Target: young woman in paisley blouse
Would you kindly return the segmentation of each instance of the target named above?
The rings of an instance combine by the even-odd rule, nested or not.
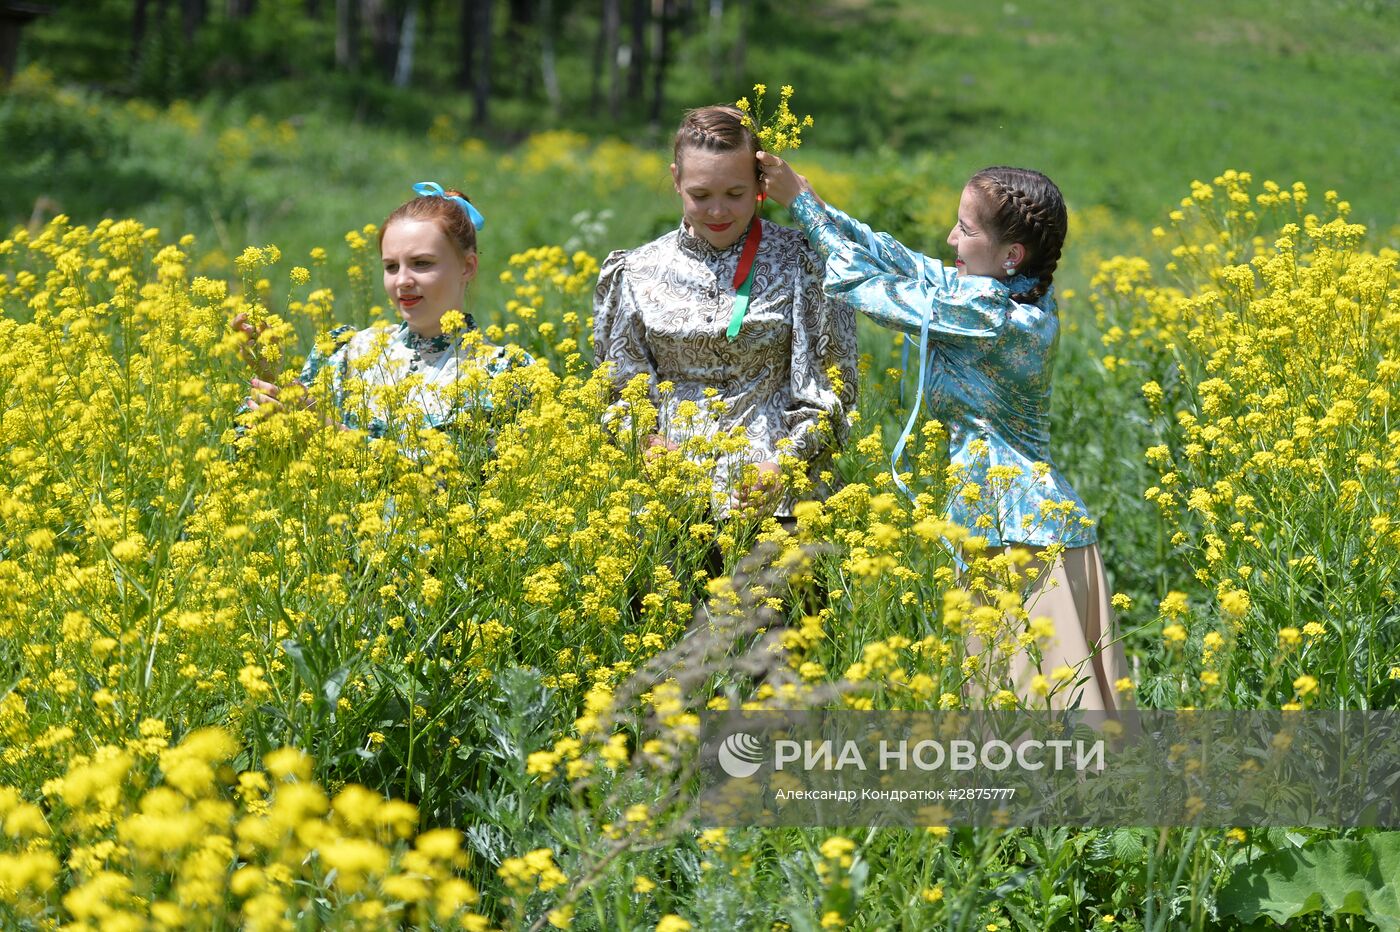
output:
[[[323,370],[329,370],[334,421],[345,427],[363,429],[373,438],[392,436],[402,440],[408,427],[435,429],[449,426],[466,413],[492,410],[493,400],[484,387],[464,391],[457,380],[476,375],[483,386],[496,374],[531,360],[521,350],[494,346],[482,341],[469,314],[452,334],[443,331],[444,316],[465,306],[465,290],[477,273],[476,235],[483,216],[461,193],[427,182],[414,186],[418,195],[393,211],[379,229],[384,289],[402,321],[395,326],[366,328],[357,332],[349,326],[331,331],[336,347],[329,355],[314,348],[296,381],[308,388]],[[250,408],[280,405],[281,388],[271,381],[274,374],[250,355],[257,377],[251,380]],[[395,386],[412,375],[420,380],[397,410],[388,399],[396,396]],[[233,324],[252,340],[257,334],[241,316]]]
[[[675,136],[672,178],[683,209],[679,228],[635,249],[613,252],[602,265],[594,300],[595,359],[608,366],[619,391],[638,375],[646,375],[659,413],[658,432],[647,441],[674,449],[691,436],[725,433],[742,426],[748,438],[747,450],[719,455],[714,477],[715,509],[721,516],[738,506],[789,517],[794,497],[782,488],[779,458],[783,452],[811,465],[843,439],[857,388],[857,355],[853,314],[836,313],[821,288],[821,261],[802,233],[757,217],[760,188],[757,140],[734,107],[710,106],[688,112]],[[701,414],[687,421],[688,402],[694,403]],[[834,367],[839,373],[839,386],[827,373]],[[656,389],[667,382],[672,389],[662,396]]]
[[[1046,701],[1031,687],[1037,674],[1048,676],[1065,665],[1076,672],[1065,687],[1050,694],[1051,706],[1114,711],[1124,703],[1115,684],[1126,674],[1126,659],[1117,634],[1094,525],[1077,493],[1052,464],[1048,432],[1052,370],[1059,325],[1052,283],[1066,233],[1066,209],[1059,189],[1040,172],[996,166],[977,172],[966,185],[947,242],[956,252],[954,269],[910,249],[820,201],[803,178],[777,157],[762,153],[766,192],[791,211],[825,261],[824,289],[880,324],[920,338],[928,412],[948,428],[951,463],[984,492],[994,485],[988,470],[1014,474],[1008,491],[991,503],[955,493],[949,504],[950,518],[1000,548],[1018,544],[1032,551],[1040,572],[1027,599],[1030,616],[1053,618],[1055,634],[1042,651],[1041,670],[1035,670],[1025,649],[1009,658],[1012,677],[1027,702],[1043,707]],[[1044,549],[1057,543],[1064,548],[1048,567]]]

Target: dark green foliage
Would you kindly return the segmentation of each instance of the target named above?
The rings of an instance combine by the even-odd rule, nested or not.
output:
[[[1324,839],[1303,847],[1285,847],[1259,857],[1248,868],[1235,874],[1220,892],[1219,909],[1222,915],[1250,922],[1265,917],[1284,924],[1305,915],[1320,913],[1327,917],[1360,916],[1386,932],[1400,929],[1400,898],[1395,881],[1400,872],[1400,833],[1386,831],[1356,839]]]
[[[360,22],[354,66],[336,64],[335,3],[322,2],[314,19],[306,2],[259,2],[246,18],[231,18],[224,3],[208,3],[208,18],[187,38],[179,2],[151,3],[143,41],[133,48],[132,0],[58,1],[58,12],[28,28],[20,56],[67,79],[166,101],[215,93],[275,116],[315,109],[407,130],[424,127],[440,112],[475,135],[506,141],[555,125],[660,143],[684,107],[739,98],[757,81],[796,86],[795,106],[815,117],[814,143],[840,150],[939,156],[953,178],[1001,162],[1039,167],[1061,182],[1072,204],[1100,204],[1140,219],[1152,219],[1179,195],[1183,177],[1209,178],[1229,165],[1281,180],[1322,179],[1366,207],[1360,221],[1392,223],[1400,196],[1390,164],[1396,145],[1391,111],[1400,100],[1399,16],[1393,4],[1312,0],[1284,6],[1249,0],[1223,7],[1203,0],[1167,5],[1148,3],[967,4],[878,0],[852,3],[750,0],[741,36],[741,0],[725,0],[723,19],[711,21],[709,3],[675,4],[660,104],[655,101],[656,28],[647,33],[644,81],[634,85],[620,67],[617,117],[608,106],[609,68],[599,70],[600,4],[570,2],[494,4],[489,125],[477,125],[470,95],[459,87],[461,4],[421,0],[408,89],[389,87],[408,0],[385,0],[380,25]],[[546,45],[553,48],[559,98],[551,101],[544,78]],[[618,35],[623,59],[636,60],[628,21]],[[511,22],[509,7],[530,13],[526,21]]]

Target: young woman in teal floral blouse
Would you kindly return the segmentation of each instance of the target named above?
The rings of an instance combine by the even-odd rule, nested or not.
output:
[[[468,314],[453,322],[449,316],[463,308],[466,288],[477,273],[476,233],[483,217],[461,193],[427,183],[415,186],[420,195],[399,206],[382,224],[379,241],[386,294],[402,321],[396,325],[371,327],[355,332],[347,326],[331,332],[336,348],[329,354],[313,349],[297,380],[308,388],[322,372],[329,369],[333,419],[346,428],[363,430],[375,438],[390,436],[402,439],[407,428],[446,428],[466,413],[492,409],[494,403],[488,388],[492,377],[508,369],[531,361],[523,351],[494,346],[482,340]],[[279,404],[280,388],[263,372],[251,381],[250,408]],[[412,376],[417,379],[406,395],[396,389]],[[256,335],[244,320],[234,323],[251,337]],[[457,324],[445,331],[444,320]]]
[[[790,209],[825,262],[823,289],[883,325],[920,339],[927,411],[948,429],[951,461],[967,483],[989,491],[992,476],[1011,476],[1009,490],[990,502],[955,494],[949,503],[949,517],[996,548],[1020,545],[1036,552],[1043,569],[1027,601],[1031,617],[1051,616],[1056,630],[1036,671],[1024,649],[1009,659],[1013,678],[1027,701],[1044,707],[1034,680],[1068,665],[1076,674],[1049,699],[1053,706],[1114,711],[1122,706],[1118,682],[1126,673],[1093,522],[1076,492],[1054,467],[1048,442],[1051,377],[1059,327],[1052,282],[1067,230],[1066,209],[1059,189],[1040,172],[1000,167],[981,170],[966,184],[948,242],[957,253],[954,268],[910,249],[820,201],[805,181],[780,159],[763,152],[766,192]],[[1064,548],[1048,568],[1043,550],[1056,543]]]

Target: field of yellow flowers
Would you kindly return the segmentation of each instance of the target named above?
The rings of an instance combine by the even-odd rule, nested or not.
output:
[[[258,418],[239,410],[248,379],[229,320],[240,312],[269,322],[267,351],[290,373],[334,324],[381,321],[370,226],[305,255],[249,245],[225,275],[209,274],[205,243],[133,220],[59,218],[0,240],[0,594],[0,924],[7,928],[189,928],[972,929],[1237,928],[1294,915],[1276,883],[1306,851],[1396,850],[1388,833],[1113,829],[697,830],[689,789],[698,711],[736,707],[963,708],[971,679],[996,707],[1018,704],[1005,676],[966,645],[1038,637],[1015,559],[982,557],[958,577],[943,541],[979,552],[977,534],[940,519],[946,494],[973,494],[941,465],[938,425],[930,425],[912,462],[913,502],[896,493],[886,459],[899,398],[898,350],[884,333],[863,331],[862,399],[832,498],[802,506],[795,535],[745,513],[716,524],[701,461],[744,439],[718,436],[658,457],[645,456],[646,386],[629,387],[635,417],[627,431],[605,425],[608,383],[592,369],[590,315],[597,256],[547,243],[494,262],[500,305],[478,309],[488,339],[521,345],[538,363],[497,377],[490,390],[520,403],[447,432],[372,441],[299,410]],[[1141,705],[1168,708],[1393,708],[1400,678],[1400,426],[1389,415],[1400,377],[1397,252],[1349,221],[1346,201],[1229,172],[1191,191],[1133,254],[1111,256],[1062,297],[1068,322],[1061,385],[1077,411],[1056,415],[1072,476],[1104,514],[1104,545]],[[597,185],[621,184],[660,158],[625,145],[554,136],[525,144],[513,169],[525,178],[580,164]],[[1338,904],[1383,928],[1397,928],[1367,877],[1339,872],[1316,881],[1329,895],[1290,928],[1332,928]],[[1102,238],[1108,223],[1086,210],[1074,222]],[[1065,687],[1063,671],[1042,671],[1040,695]],[[822,190],[855,189],[850,176],[830,175]]]

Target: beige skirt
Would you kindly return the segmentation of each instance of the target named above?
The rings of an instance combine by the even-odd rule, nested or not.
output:
[[[1047,701],[1052,709],[1078,708],[1082,710],[1116,712],[1134,706],[1130,695],[1122,695],[1115,684],[1128,674],[1127,659],[1118,634],[1104,567],[1097,543],[1084,547],[1065,549],[1048,573],[1041,552],[1032,550],[1032,561],[1024,568],[1037,567],[1041,572],[1025,592],[1025,607],[1031,619],[1049,617],[1055,630],[1048,643],[1041,642],[1039,664],[1025,648],[1013,651],[1010,656],[992,659],[1008,662],[1009,673],[1017,694],[1029,708],[1046,708],[1047,696],[1031,688],[1037,674],[1050,678],[1058,668],[1068,666],[1075,674],[1052,688]],[[988,548],[988,555],[995,556],[1006,548]],[[969,649],[976,650],[978,646],[970,642]]]

